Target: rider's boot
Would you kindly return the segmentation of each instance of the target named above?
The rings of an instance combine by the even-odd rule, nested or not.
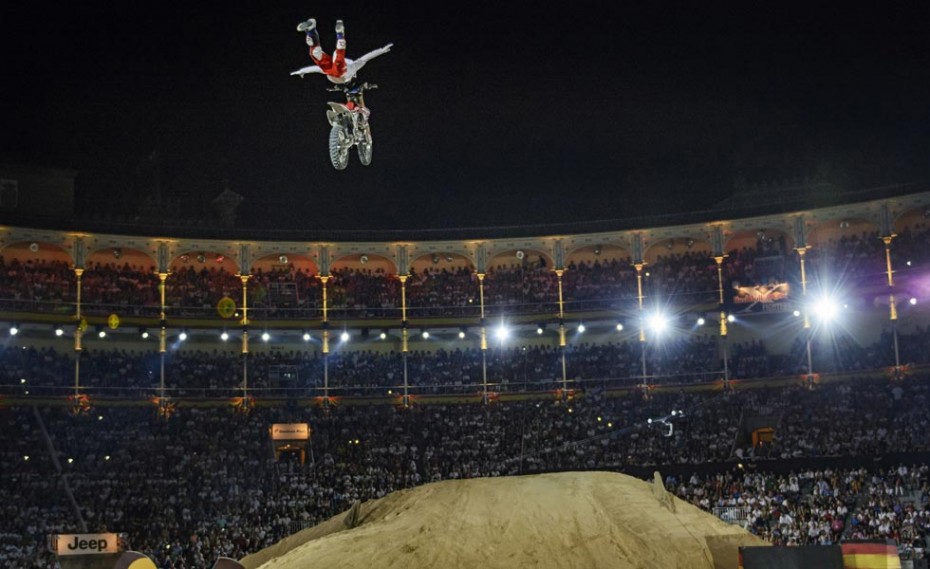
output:
[[[335,25],[336,37],[336,48],[337,52],[341,50],[344,52],[346,48],[346,43],[344,31],[344,24],[342,20],[337,20]]]
[[[310,32],[316,28],[316,23],[315,19],[311,18],[297,25],[297,31],[302,32]]]

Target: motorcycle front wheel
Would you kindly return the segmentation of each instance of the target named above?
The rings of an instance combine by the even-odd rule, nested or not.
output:
[[[362,134],[362,139],[357,144],[359,159],[362,165],[370,165],[372,160],[372,137],[370,129],[370,125],[366,120],[359,125],[363,127]]]
[[[346,136],[344,129],[340,124],[332,126],[329,138],[329,150],[331,162],[334,168],[338,170],[343,170],[348,166],[349,148],[342,143]]]
[[[369,140],[368,142],[362,142],[358,144],[358,149],[359,159],[362,165],[370,165],[372,160],[372,144]]]

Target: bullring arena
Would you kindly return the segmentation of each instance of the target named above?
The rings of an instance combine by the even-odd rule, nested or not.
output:
[[[120,548],[142,552],[160,568],[204,567],[220,557],[239,559],[247,567],[427,567],[736,567],[740,546],[773,545],[775,551],[839,550],[883,567],[923,564],[928,534],[928,299],[930,295],[930,193],[906,187],[858,193],[842,205],[775,212],[770,205],[732,217],[691,215],[669,224],[547,232],[481,230],[460,239],[311,241],[268,239],[220,229],[167,236],[11,226],[0,227],[0,320],[2,324],[0,558],[9,567],[54,567],[48,536],[119,535]],[[894,554],[850,553],[848,543],[893,545]]]

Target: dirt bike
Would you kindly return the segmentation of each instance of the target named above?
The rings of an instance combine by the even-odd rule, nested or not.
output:
[[[376,89],[377,85],[366,83],[354,86],[337,86],[326,90],[333,92],[343,92],[346,97],[346,103],[329,102],[330,109],[326,114],[331,127],[329,139],[329,151],[332,164],[337,170],[343,170],[347,167],[351,148],[357,145],[360,162],[364,165],[370,165],[372,158],[372,139],[369,121],[370,111],[364,104],[364,91]]]

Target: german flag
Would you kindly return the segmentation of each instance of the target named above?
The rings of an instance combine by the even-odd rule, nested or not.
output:
[[[862,542],[842,543],[841,547],[843,555],[844,569],[901,569],[901,565],[897,547],[892,540],[887,542]]]

